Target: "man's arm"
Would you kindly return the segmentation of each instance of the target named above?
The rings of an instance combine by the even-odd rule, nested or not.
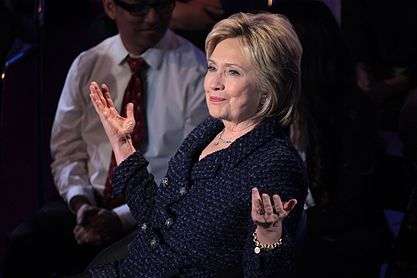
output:
[[[94,206],[95,202],[93,188],[90,183],[87,168],[87,163],[88,157],[85,143],[82,138],[81,121],[85,114],[85,102],[82,97],[80,78],[80,74],[78,70],[79,57],[73,63],[69,71],[58,105],[52,130],[51,139],[51,153],[53,160],[51,166],[55,184],[60,194],[69,205],[71,209],[75,212],[84,204],[88,203]]]

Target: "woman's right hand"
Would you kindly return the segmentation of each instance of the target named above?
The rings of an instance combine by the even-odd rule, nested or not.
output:
[[[101,84],[101,89],[96,82],[91,82],[89,89],[90,89],[90,97],[97,113],[98,113],[99,117],[111,144],[114,152],[117,164],[118,164],[130,155],[135,152],[130,135],[134,131],[135,121],[133,111],[133,103],[128,103],[126,109],[126,117],[122,117],[115,108],[110,96],[109,89],[106,84]]]
[[[121,116],[115,108],[110,96],[109,89],[106,84],[102,84],[100,88],[96,82],[91,82],[90,89],[90,97],[102,123],[106,133],[109,139],[112,144],[117,143],[123,141],[127,138],[129,138],[134,129],[135,121],[133,114],[133,104],[131,103],[127,104],[126,110],[127,117],[125,118]]]

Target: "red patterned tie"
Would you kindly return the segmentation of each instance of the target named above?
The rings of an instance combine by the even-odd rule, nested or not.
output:
[[[142,76],[147,66],[146,62],[141,58],[134,58],[127,56],[127,62],[131,70],[132,75],[125,92],[122,103],[122,110],[121,115],[126,118],[126,106],[129,102],[134,104],[134,115],[136,123],[133,132],[131,136],[133,145],[137,150],[142,145],[146,135],[145,116],[145,99],[144,84],[142,78]],[[111,161],[105,186],[104,193],[104,207],[113,208],[122,204],[125,200],[118,198],[111,198],[112,189],[112,185],[111,181],[114,170],[117,165],[114,154],[112,153]]]

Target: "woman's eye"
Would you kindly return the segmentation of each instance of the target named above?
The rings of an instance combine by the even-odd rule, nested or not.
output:
[[[230,75],[234,76],[238,76],[241,74],[236,70],[230,70],[228,71]]]
[[[211,65],[208,65],[207,70],[208,71],[210,72],[215,70],[215,67]]]

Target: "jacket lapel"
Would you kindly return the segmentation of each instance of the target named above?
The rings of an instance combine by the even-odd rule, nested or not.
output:
[[[198,159],[201,152],[217,134],[223,127],[222,121],[210,117],[200,125],[197,129],[193,130],[177,151],[176,155],[170,160],[167,175],[168,183],[171,185],[164,189],[161,192],[169,202],[175,202],[181,198],[191,187],[190,183],[192,182],[191,175],[193,169],[193,165]]]

